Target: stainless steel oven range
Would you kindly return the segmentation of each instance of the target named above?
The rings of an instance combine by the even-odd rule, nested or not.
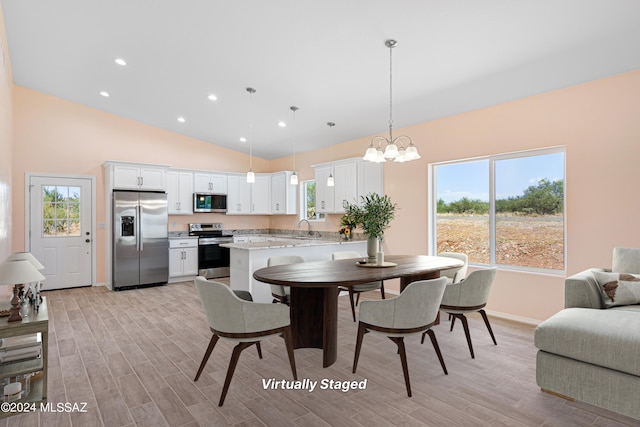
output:
[[[222,223],[198,223],[194,224],[189,224],[189,236],[198,236],[198,275],[210,278],[226,277],[230,275],[230,249],[221,247],[220,244],[233,242],[233,236],[224,232]]]

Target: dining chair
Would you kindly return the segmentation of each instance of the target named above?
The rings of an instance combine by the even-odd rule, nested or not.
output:
[[[450,284],[446,286],[440,307],[441,310],[453,316],[450,329],[452,331],[457,317],[462,323],[470,352],[472,358],[475,358],[467,320],[464,314],[475,312],[479,312],[481,315],[493,341],[495,346],[497,343],[484,308],[487,302],[491,288],[493,284],[497,270],[496,266],[488,269],[474,271],[464,280],[454,284]],[[422,342],[424,342],[424,333],[422,337]]]
[[[448,373],[433,330],[431,328],[435,323],[436,318],[446,285],[446,277],[418,281],[410,283],[399,296],[386,300],[366,300],[361,304],[353,368],[352,372],[356,373],[357,366],[364,335],[368,332],[376,333],[385,335],[397,345],[403,371],[408,397],[412,396],[404,341],[404,337],[423,332],[429,335],[445,375]]]
[[[348,292],[350,301],[352,314],[354,323],[356,321],[355,308],[358,305],[360,293],[380,289],[382,299],[385,299],[384,285],[384,281],[375,281],[377,282],[372,282],[345,287],[339,287],[340,290],[344,290]],[[332,259],[334,260],[363,258],[357,251],[340,251],[332,253]],[[354,294],[357,294],[356,299],[354,305]]]
[[[441,277],[444,276],[448,277],[447,284],[456,283],[462,281],[466,277],[468,266],[468,257],[466,254],[457,252],[441,252],[436,255],[440,257],[445,257],[457,259],[463,261],[464,265],[461,267],[445,270],[440,271]]]
[[[271,284],[270,287],[272,295],[274,299],[272,302],[275,303],[279,302],[285,304],[289,305],[290,299],[290,286],[277,285]],[[295,255],[288,256],[277,256],[268,258],[267,262],[267,266],[271,267],[272,266],[285,265],[305,262],[305,259],[303,257]]]
[[[255,343],[258,350],[258,357],[262,359],[260,341],[270,336],[283,336],[294,380],[297,380],[297,376],[290,325],[289,310],[287,306],[250,302],[239,298],[227,285],[198,276],[194,281],[213,335],[207,348],[196,375],[194,381],[198,380],[217,342],[220,337],[238,342],[233,350],[219,402],[219,407],[223,405],[234,372],[241,352]]]

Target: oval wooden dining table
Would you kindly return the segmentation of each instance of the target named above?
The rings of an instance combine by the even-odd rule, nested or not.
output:
[[[358,265],[357,259],[309,262],[269,267],[256,270],[253,275],[256,280],[270,284],[291,286],[290,303],[291,328],[295,348],[319,348],[323,350],[323,367],[331,366],[337,360],[337,306],[339,287],[346,287],[369,282],[400,278],[400,292],[413,281],[438,278],[442,270],[462,267],[464,262],[453,258],[430,256],[397,255],[385,257],[385,263],[394,263],[396,266],[382,267],[364,266]]]

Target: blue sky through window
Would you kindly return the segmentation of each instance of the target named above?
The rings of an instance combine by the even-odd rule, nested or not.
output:
[[[553,181],[564,178],[564,152],[500,160],[496,160],[496,198],[501,199],[523,195],[524,190],[532,185],[536,185],[539,180],[543,178]],[[450,203],[466,197],[473,200],[489,201],[489,160],[480,160],[468,162],[436,166],[437,185],[437,199],[442,199],[446,203]]]

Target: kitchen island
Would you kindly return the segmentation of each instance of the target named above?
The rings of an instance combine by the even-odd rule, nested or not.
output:
[[[307,261],[321,261],[332,260],[332,252],[345,251],[356,251],[366,258],[366,250],[367,244],[366,240],[336,240],[293,238],[286,238],[285,237],[258,242],[234,243],[220,245],[230,249],[230,284],[232,289],[250,291],[255,302],[270,303],[273,299],[269,285],[258,281],[253,278],[253,273],[260,268],[267,267],[267,261],[270,257],[279,256],[297,255],[301,256]]]

